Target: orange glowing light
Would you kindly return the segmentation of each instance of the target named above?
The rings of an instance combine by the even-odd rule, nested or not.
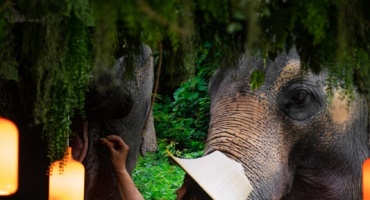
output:
[[[13,194],[17,191],[18,187],[18,155],[19,149],[18,145],[19,143],[19,139],[18,130],[14,123],[4,118],[0,118],[0,196],[4,196]]]
[[[61,161],[57,161],[52,164],[49,179],[49,200],[84,200],[84,181],[85,171],[84,167],[80,162],[76,161],[72,158],[72,148],[69,146],[67,150],[68,154],[64,160],[64,164],[61,172],[59,166]]]
[[[362,170],[362,178],[363,200],[370,200],[370,159],[368,159],[363,163]]]

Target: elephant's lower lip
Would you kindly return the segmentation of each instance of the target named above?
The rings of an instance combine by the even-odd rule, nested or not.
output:
[[[82,121],[82,120],[78,122],[73,123],[72,129],[74,133],[74,137],[72,138],[70,138],[70,145],[72,148],[72,157],[76,160],[80,162],[82,162],[84,159],[86,155],[88,146],[88,141],[87,136],[88,138],[87,129],[88,131],[87,121]]]

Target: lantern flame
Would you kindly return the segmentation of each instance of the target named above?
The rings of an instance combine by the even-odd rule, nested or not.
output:
[[[72,158],[72,151],[71,147],[68,147],[67,152],[66,158],[62,161],[57,161],[53,163],[50,168],[49,183],[49,200],[84,200],[84,181],[85,171],[84,167],[80,162],[76,161]],[[63,166],[62,170],[60,170],[60,166],[61,162]]]
[[[19,143],[19,139],[18,130],[14,123],[4,118],[0,118],[0,196],[10,195],[15,193],[18,188],[18,161],[19,149],[18,145]]]
[[[362,166],[362,184],[363,196],[363,200],[370,200],[370,159],[366,159]]]

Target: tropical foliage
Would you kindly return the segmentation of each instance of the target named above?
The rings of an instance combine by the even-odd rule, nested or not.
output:
[[[196,75],[190,78],[180,85],[174,92],[172,96],[159,96],[158,100],[154,107],[155,127],[158,138],[163,138],[167,144],[175,141],[177,149],[187,153],[196,152],[203,150],[208,129],[209,119],[209,108],[210,100],[208,94],[208,81],[212,73],[217,66],[213,63],[207,63],[205,59],[211,47],[210,43],[206,42],[197,50],[197,58],[195,63],[196,67]]]
[[[209,111],[208,80],[213,71],[217,66],[209,66],[213,63],[207,63],[205,59],[211,47],[210,43],[206,42],[197,50],[196,69],[196,76],[190,78],[177,88],[172,95],[161,95],[154,106],[155,127],[158,140],[158,151],[153,153],[149,153],[144,157],[140,157],[132,176],[135,183],[145,199],[152,200],[157,200],[176,199],[175,191],[180,187],[185,173],[177,166],[171,163],[166,151],[167,150],[178,157],[185,158],[196,158],[202,156],[209,122]]]
[[[184,173],[182,169],[173,163],[171,163],[168,156],[165,151],[166,150],[175,151],[174,147],[174,143],[167,145],[160,140],[158,152],[154,153],[150,153],[145,157],[139,157],[139,159],[135,169],[132,175],[133,180],[135,184],[146,200],[165,200],[176,199],[175,191],[180,187],[185,173]],[[184,154],[180,155],[183,156]]]

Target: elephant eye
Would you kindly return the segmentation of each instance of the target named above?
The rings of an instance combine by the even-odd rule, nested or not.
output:
[[[309,97],[309,93],[308,92],[303,90],[299,90],[299,91],[293,93],[293,94],[291,98],[291,99],[288,104],[290,105],[294,105],[298,106],[303,105],[307,102]]]
[[[288,117],[293,120],[299,121],[303,121],[310,118],[318,113],[323,104],[323,100],[325,96],[321,91],[320,87],[316,86],[316,85],[301,81],[294,81],[289,84],[285,87],[279,92],[277,98],[279,105],[280,110]]]

